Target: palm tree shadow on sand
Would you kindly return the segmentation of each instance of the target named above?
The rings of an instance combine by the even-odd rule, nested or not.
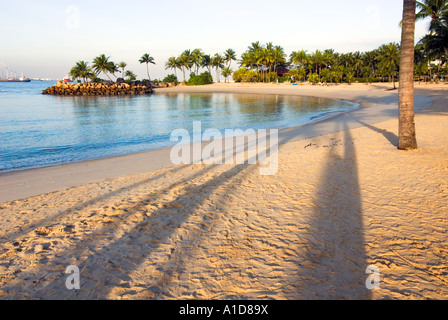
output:
[[[398,137],[397,135],[384,129],[381,129],[372,125],[359,120],[360,123],[364,126],[374,131],[383,135],[393,146],[398,147],[398,141],[399,143]]]
[[[331,148],[327,162],[323,170],[315,196],[314,205],[310,213],[309,232],[305,256],[303,262],[299,264],[299,282],[298,286],[300,299],[351,299],[362,300],[371,298],[370,292],[366,287],[366,280],[368,276],[366,272],[367,264],[362,216],[361,198],[355,147],[349,131],[345,131],[342,143],[344,146],[342,151],[338,148]]]

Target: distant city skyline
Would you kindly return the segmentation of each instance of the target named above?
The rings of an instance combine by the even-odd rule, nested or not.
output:
[[[221,2],[197,0],[185,1],[107,1],[103,0],[89,1],[36,1],[25,0],[0,3],[1,14],[0,25],[5,32],[0,33],[0,75],[6,76],[6,68],[11,72],[31,78],[63,78],[77,61],[84,60],[90,63],[95,56],[103,53],[116,63],[124,61],[128,64],[127,70],[131,70],[140,78],[146,77],[146,67],[138,63],[138,59],[146,52],[155,58],[156,65],[150,65],[150,74],[153,79],[162,78],[174,71],[165,69],[165,62],[171,56],[179,56],[185,49],[201,48],[207,54],[223,53],[228,47],[236,51],[238,58],[253,41],[272,42],[283,47],[288,56],[293,51],[304,49],[309,51],[331,49],[340,52],[368,51],[390,42],[400,42],[401,31],[398,24],[401,19],[403,2],[399,0],[361,1],[357,0],[327,1],[290,1],[280,0],[273,2],[262,0],[256,1],[232,0]],[[427,33],[428,21],[417,22],[416,41]],[[234,61],[232,66],[235,71],[239,66]],[[178,71],[178,78],[183,78]]]

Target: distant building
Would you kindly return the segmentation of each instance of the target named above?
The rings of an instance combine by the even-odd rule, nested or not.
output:
[[[284,75],[290,71],[290,70],[282,66],[278,66],[276,69],[277,74],[279,77],[283,77]]]

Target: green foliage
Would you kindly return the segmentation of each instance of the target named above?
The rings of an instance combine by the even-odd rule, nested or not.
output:
[[[394,43],[389,43],[391,44],[381,46],[379,50],[378,56],[379,64],[379,68],[383,74],[388,75],[395,75],[398,70],[399,63],[400,59],[400,49],[399,45]]]
[[[315,84],[319,82],[319,75],[316,73],[311,73],[310,75],[309,73],[307,80],[311,83]]]
[[[332,70],[334,77],[334,81],[337,83],[343,82],[342,81],[344,73],[344,67],[342,66],[335,66]]]
[[[355,74],[355,71],[351,69],[347,69],[345,73],[345,81],[349,83],[350,85],[353,82]]]
[[[151,81],[151,79],[149,73],[149,64],[155,64],[154,58],[147,53],[146,53],[139,59],[139,63],[141,64],[145,63],[146,65],[147,73],[149,81]]]
[[[226,83],[228,79],[228,78],[233,72],[233,70],[229,67],[224,67],[222,70],[221,74],[224,76],[225,80]]]
[[[283,83],[292,81],[291,80],[291,79],[286,77],[278,77],[278,83]]]
[[[267,77],[267,81],[270,82],[275,82],[277,80],[278,76],[276,72],[270,72],[265,76]]]
[[[256,71],[245,69],[247,68],[240,68],[240,69],[234,72],[233,75],[233,80],[236,82],[258,82],[259,80],[259,75]]]
[[[334,72],[327,68],[321,71],[321,81],[326,82],[333,82],[334,76]]]
[[[260,76],[258,72],[251,70],[250,70],[244,74],[243,78],[243,82],[258,82],[260,78]]]
[[[125,73],[125,76],[129,79],[126,79],[130,81],[134,81],[136,80],[136,76],[131,70],[127,70]]]
[[[400,57],[400,45],[396,43],[385,44],[373,50],[365,52],[358,51],[346,53],[339,53],[332,49],[320,50],[309,52],[305,50],[293,51],[288,58],[281,46],[275,46],[271,43],[262,44],[258,41],[251,44],[238,58],[233,49],[228,49],[223,54],[217,53],[213,55],[204,54],[201,49],[186,50],[178,57],[170,57],[165,65],[166,69],[181,70],[185,81],[185,75],[194,71],[197,75],[201,67],[207,70],[211,74],[214,70],[216,82],[220,82],[220,76],[229,77],[229,70],[231,63],[237,59],[241,68],[233,72],[233,81],[238,82],[266,82],[275,81],[282,82],[290,80],[295,82],[307,79],[312,83],[325,82],[340,83],[344,81],[349,83],[360,82],[395,81],[399,71]],[[448,48],[448,0],[423,0],[417,2],[418,14],[419,18],[431,17],[430,34],[423,38],[416,47],[415,64],[415,75],[427,77],[431,76],[440,78],[447,72]],[[281,66],[292,70],[282,78],[278,78],[275,71]],[[430,65],[430,61],[442,61],[442,64]],[[197,79],[189,81],[193,84]]]
[[[238,83],[241,82],[242,82],[243,76],[248,70],[245,68],[241,68],[237,70],[233,73],[233,80]]]
[[[170,74],[166,76],[163,80],[163,82],[172,83],[173,83],[177,84],[178,82],[177,76],[173,74]]]
[[[110,61],[109,62],[110,57],[107,57],[103,54],[100,55],[94,58],[93,63],[93,70],[95,71],[96,75],[100,74],[102,71],[108,78],[108,79],[112,81],[108,74],[109,73],[113,74],[118,71],[118,68],[114,62]]]
[[[93,77],[91,80],[92,83],[102,83],[103,81],[103,80],[97,77]]]
[[[87,62],[83,61],[80,61],[75,64],[75,66],[70,70],[69,75],[74,79],[82,79],[85,81],[94,77],[95,77],[95,75],[91,68],[89,67]]]
[[[288,79],[293,81],[294,82],[302,81],[305,77],[306,76],[306,72],[305,69],[292,69],[294,70],[290,70],[287,74],[283,75]]]
[[[200,85],[206,85],[211,84],[213,83],[213,79],[210,73],[208,72],[204,72],[197,76],[192,73],[193,76],[188,80],[187,85],[191,86]]]

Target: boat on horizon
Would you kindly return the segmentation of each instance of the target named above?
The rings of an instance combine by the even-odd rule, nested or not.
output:
[[[69,83],[73,82],[73,80],[67,75],[63,80],[64,82]]]
[[[0,79],[0,82],[9,82],[7,83],[14,82],[31,82],[31,79],[20,79],[10,78],[8,79]]]
[[[14,78],[0,79],[0,82],[31,82],[31,79],[27,78],[23,76],[23,72],[22,75],[20,78]]]

